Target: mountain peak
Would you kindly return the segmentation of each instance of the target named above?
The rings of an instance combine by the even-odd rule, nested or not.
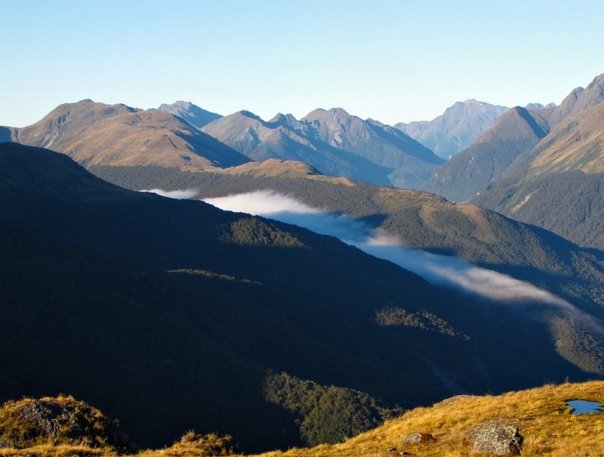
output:
[[[591,88],[595,86],[599,86],[600,87],[604,85],[604,73],[602,73],[594,78],[590,84],[587,87],[588,91]]]
[[[249,118],[262,122],[264,122],[261,117],[250,111],[246,110],[240,110],[233,114]]]
[[[170,104],[161,104],[158,108],[159,111],[167,111],[168,108],[176,107],[180,108],[184,108],[188,109],[195,106],[192,102],[188,101],[180,100],[174,102]]]
[[[340,107],[335,107],[328,109],[318,108],[312,111],[305,116],[302,120],[308,120],[330,118],[341,119],[346,118],[357,117],[352,115],[351,115],[344,109]]]
[[[344,108],[338,107],[333,107],[328,110],[328,112],[337,116],[350,116],[350,115]]]
[[[449,158],[470,146],[479,135],[495,124],[497,120],[508,108],[503,106],[495,105],[473,99],[468,99],[464,101],[459,101],[445,109],[444,113],[430,121],[423,121],[397,124],[394,126],[434,151],[441,158]]]
[[[180,100],[170,104],[163,104],[158,107],[157,111],[170,113],[179,117],[198,129],[221,117],[221,115],[203,109],[189,101]]]
[[[291,114],[277,113],[274,117],[270,119],[267,123],[277,126],[290,126],[294,125],[298,122],[296,118]]]
[[[567,97],[566,96],[560,105],[552,108],[548,112],[549,120],[553,127],[559,123],[568,116],[596,105],[604,100],[604,74],[600,74],[593,79],[591,83],[584,88],[580,87],[573,89]]]

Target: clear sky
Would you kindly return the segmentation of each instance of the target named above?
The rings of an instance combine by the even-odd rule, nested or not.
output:
[[[84,99],[146,108],[185,99],[224,115],[245,108],[267,119],[282,111],[300,117],[315,108],[343,107],[353,114],[386,122],[432,119],[455,101],[471,98],[510,106],[538,102],[558,102],[575,87],[587,85],[596,75],[604,72],[604,1],[600,0],[340,0],[0,0],[0,41],[4,50],[0,65],[0,125],[22,126],[34,123],[59,104]]]

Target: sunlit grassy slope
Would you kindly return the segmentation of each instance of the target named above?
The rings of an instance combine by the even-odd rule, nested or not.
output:
[[[456,396],[429,407],[413,409],[399,418],[386,422],[383,426],[355,437],[341,444],[261,454],[263,457],[292,456],[324,457],[383,456],[389,454],[387,450],[394,447],[399,452],[405,451],[418,456],[462,457],[471,454],[471,443],[470,433],[476,426],[488,420],[502,418],[516,424],[524,441],[521,455],[562,457],[577,456],[604,456],[604,413],[573,415],[564,402],[573,399],[580,399],[604,402],[604,381],[575,384],[551,385],[524,391],[513,392],[498,396]],[[430,433],[436,438],[436,442],[411,445],[403,443],[402,437],[415,432]]]
[[[310,448],[294,448],[287,451],[258,454],[253,457],[367,457],[409,455],[427,457],[435,456],[446,457],[482,456],[472,452],[472,431],[485,422],[497,418],[516,425],[523,438],[521,456],[582,457],[604,456],[604,413],[573,415],[566,402],[573,399],[578,399],[604,402],[604,381],[592,382],[556,385],[547,385],[529,390],[512,392],[497,396],[478,396],[464,395],[452,397],[429,407],[412,409],[398,418],[387,421],[384,425],[336,445],[321,445]],[[0,446],[0,456],[28,456],[51,457],[83,456],[116,457],[125,453],[134,457],[202,457],[235,455],[236,437],[214,435],[199,435],[190,431],[171,446],[155,450],[142,450],[134,454],[124,449],[120,451],[110,445],[79,444],[70,439],[48,441],[33,439],[34,446],[18,449]],[[413,433],[431,434],[435,441],[416,444],[406,444],[402,438]]]

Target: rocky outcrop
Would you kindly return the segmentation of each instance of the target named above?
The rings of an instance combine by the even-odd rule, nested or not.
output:
[[[503,456],[516,455],[520,454],[523,438],[520,434],[517,426],[511,422],[500,419],[486,422],[480,425],[472,431],[473,442],[472,451],[479,453],[491,454],[499,456]]]
[[[0,408],[0,443],[1,447],[23,448],[46,443],[55,445],[60,444],[83,444],[90,447],[118,446],[117,421],[110,420],[99,410],[69,396],[47,397],[39,399],[24,399],[17,401],[9,401]]]

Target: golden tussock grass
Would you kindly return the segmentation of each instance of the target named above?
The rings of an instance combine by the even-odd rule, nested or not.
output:
[[[61,445],[44,444],[23,449],[4,448],[0,448],[0,457],[116,457],[119,455],[114,451],[107,448],[93,448],[83,445]]]
[[[456,457],[477,456],[471,452],[472,442],[470,435],[473,429],[488,420],[503,419],[516,425],[524,439],[521,456],[568,457],[604,457],[604,413],[573,415],[566,402],[575,399],[597,401],[604,405],[604,380],[578,384],[546,385],[542,387],[495,396],[458,396],[449,398],[430,407],[416,408],[395,419],[389,420],[382,426],[338,444],[263,453],[255,457],[395,457],[404,452],[417,457]],[[145,450],[128,457],[203,457],[233,455],[232,441],[229,436],[203,435],[189,432],[171,446],[157,450]],[[110,447],[94,448],[81,445],[62,445],[42,444],[24,449],[0,448],[0,457],[118,457],[118,453]],[[431,434],[436,440],[430,443],[406,444],[402,440],[406,435],[419,432]],[[388,448],[396,448],[396,452],[389,452]]]
[[[573,415],[564,402],[572,399],[591,400],[604,403],[604,382],[598,381],[577,384],[549,385],[529,390],[509,393],[498,396],[458,396],[445,400],[430,407],[413,409],[399,418],[388,421],[382,426],[337,445],[323,445],[306,449],[292,449],[286,452],[273,452],[262,454],[262,457],[372,457],[394,455],[404,451],[416,456],[463,457],[471,454],[471,440],[469,436],[472,429],[485,421],[502,418],[515,423],[524,439],[522,451],[522,456],[587,457],[604,456],[604,413]],[[411,445],[403,443],[402,437],[415,432],[429,433],[436,438],[436,442]],[[392,447],[396,448],[396,454],[386,451]]]

